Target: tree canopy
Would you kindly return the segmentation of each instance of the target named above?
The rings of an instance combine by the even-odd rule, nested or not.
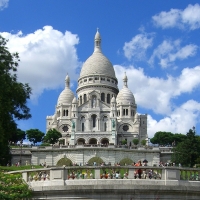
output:
[[[20,129],[18,129],[11,135],[11,139],[10,137],[9,141],[16,143],[19,141],[26,139],[26,132]]]
[[[174,134],[170,132],[166,132],[158,131],[160,132],[156,132],[153,138],[150,139],[150,141],[152,144],[167,145],[176,145],[181,142],[185,140],[184,139],[187,137],[185,135],[176,133]]]
[[[27,138],[31,143],[32,141],[34,145],[38,142],[42,142],[43,138],[45,134],[38,129],[30,129],[26,131]]]
[[[49,129],[44,138],[44,142],[49,142],[47,143],[53,144],[57,143],[60,137],[61,139],[62,135],[59,131],[58,131],[55,129]]]
[[[195,131],[194,127],[193,129],[190,129],[186,136],[185,140],[179,143],[172,149],[174,153],[172,155],[172,162],[179,163],[180,163],[184,166],[193,167],[197,160],[200,156],[200,136],[197,136],[195,132]]]
[[[5,164],[10,160],[9,153],[9,148],[8,146],[9,140],[16,131],[17,127],[16,120],[27,119],[31,117],[29,108],[27,106],[27,101],[30,97],[31,89],[27,83],[23,84],[17,80],[17,70],[19,59],[18,53],[11,54],[6,46],[7,40],[0,35],[0,134],[0,164]]]

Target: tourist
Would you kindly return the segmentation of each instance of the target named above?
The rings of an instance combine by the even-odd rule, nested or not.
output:
[[[136,180],[137,176],[138,174],[139,179],[141,179],[141,175],[142,171],[141,169],[136,169],[134,173],[136,175],[134,175]],[[137,160],[139,161],[134,165],[136,166],[139,167],[137,166],[142,166],[141,160]]]

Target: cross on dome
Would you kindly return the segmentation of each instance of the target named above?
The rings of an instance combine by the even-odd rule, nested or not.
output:
[[[123,80],[124,84],[124,87],[128,87],[127,82],[128,82],[128,78],[127,77],[126,72],[125,72]]]

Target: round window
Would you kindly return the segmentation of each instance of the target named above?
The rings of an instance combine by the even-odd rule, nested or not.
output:
[[[124,125],[123,128],[124,131],[128,131],[129,129],[128,125]]]
[[[64,125],[62,129],[65,133],[66,132],[68,131],[68,126],[66,125]]]

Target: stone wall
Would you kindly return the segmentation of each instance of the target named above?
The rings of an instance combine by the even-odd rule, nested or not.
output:
[[[86,148],[61,148],[53,149],[52,147],[49,147],[45,148],[32,148],[31,152],[32,154],[32,161],[31,159],[32,164],[36,165],[47,162],[45,163],[50,166],[55,166],[59,160],[63,158],[67,158],[71,160],[73,164],[74,163],[77,163],[78,165],[82,165],[88,162],[91,158],[95,157],[99,157],[106,163],[111,163],[112,166],[116,163],[120,162],[122,159],[127,158],[131,159],[133,162],[137,162],[138,160],[142,160],[147,159],[150,166],[157,165],[158,167],[160,160],[160,152],[158,148],[149,150],[142,148],[138,149],[134,149],[112,148],[97,148],[99,147],[93,148],[92,147]]]

